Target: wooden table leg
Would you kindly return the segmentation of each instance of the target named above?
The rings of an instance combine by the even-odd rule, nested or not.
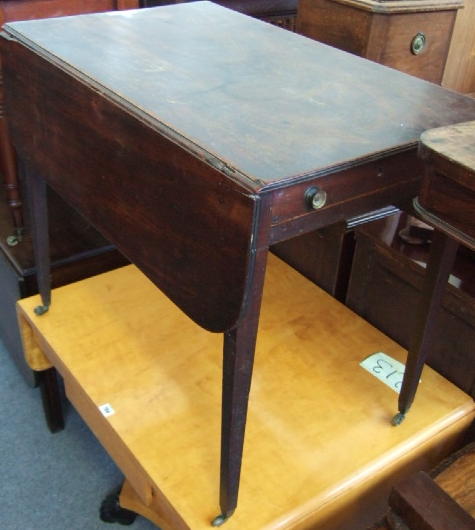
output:
[[[64,429],[65,424],[61,400],[61,396],[57,379],[56,368],[50,368],[41,372],[37,372],[39,379],[39,385],[41,392],[44,413],[46,422],[51,432],[54,433]]]
[[[5,113],[5,108],[3,84],[3,79],[0,71],[0,170],[2,174],[6,191],[7,201],[11,211],[14,231],[13,235],[9,237],[7,241],[9,245],[15,245],[21,240],[24,230],[24,224],[22,210],[22,205],[16,155],[11,139]]]
[[[155,513],[142,503],[140,499],[135,493],[128,482],[125,481],[124,485],[108,495],[101,504],[100,511],[100,518],[103,522],[110,523],[118,523],[122,525],[130,525],[134,522],[136,517],[139,513],[145,517],[149,516],[149,517],[152,522],[156,522],[153,517],[154,517]],[[125,502],[134,502],[138,508],[139,511],[135,512],[121,506],[121,499],[125,499]],[[127,497],[127,493],[129,493],[129,497]]]
[[[239,327],[224,334],[223,362],[222,403],[221,444],[220,491],[220,507],[223,512],[212,521],[212,526],[220,526],[234,513],[237,504],[246,422],[259,320],[268,250],[267,249],[260,254],[254,269],[254,277],[252,283],[251,298],[246,316]]]
[[[35,259],[37,271],[38,290],[42,300],[43,305],[36,308],[35,313],[39,315],[47,311],[51,302],[51,287],[50,272],[51,266],[49,248],[48,215],[46,185],[45,180],[29,167],[26,167],[25,173],[29,196],[29,208],[31,219],[31,226]]]
[[[429,257],[416,319],[407,358],[405,373],[399,398],[399,411],[393,419],[393,424],[398,425],[403,421],[413,402],[426,358],[437,315],[439,311],[458,248],[458,242],[435,229],[432,239]]]

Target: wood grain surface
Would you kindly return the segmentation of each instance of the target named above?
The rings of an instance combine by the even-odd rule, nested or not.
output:
[[[387,504],[390,488],[397,478],[435,465],[454,449],[474,415],[473,400],[426,366],[416,401],[406,421],[397,429],[390,424],[397,407],[397,393],[358,365],[367,356],[380,350],[403,362],[406,351],[278,259],[272,256],[265,287],[250,402],[238,509],[225,525],[231,530],[341,528],[365,514],[374,521]],[[123,471],[144,511],[165,529],[206,529],[218,510],[220,402],[221,398],[222,336],[208,333],[191,322],[133,266],[128,267],[55,290],[55,304],[47,314],[37,318],[33,311],[39,296],[19,301],[19,312],[27,353],[40,350],[64,377],[69,397]],[[105,418],[97,407],[108,403],[116,413]]]

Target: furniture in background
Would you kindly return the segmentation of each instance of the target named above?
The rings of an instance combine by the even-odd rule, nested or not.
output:
[[[300,0],[297,30],[307,36],[411,74],[462,92],[475,92],[475,58],[472,52],[474,40],[475,7],[473,3],[449,2],[434,0],[429,2],[377,1]],[[406,244],[398,236],[398,232],[406,237],[408,228],[412,231],[413,219],[399,216],[398,220],[390,219],[356,227],[356,256],[347,255],[344,263],[351,263],[352,274],[348,292],[343,294],[349,305],[375,325],[407,347],[423,269],[410,259],[416,255],[424,263],[427,258],[427,244],[419,248]],[[469,347],[474,331],[475,317],[472,298],[464,292],[471,282],[464,282],[460,289],[448,288],[448,307],[444,313],[444,322],[453,324],[444,330],[436,330],[429,362],[444,375],[468,392],[473,393],[473,357]],[[466,269],[465,278],[473,275],[473,255],[461,246],[457,263]],[[296,262],[294,266],[303,268],[313,253],[300,247],[297,252],[288,251]],[[346,248],[352,251],[355,243],[351,233],[343,226]],[[394,227],[397,222],[397,232],[391,232],[391,240],[387,241],[387,231]],[[414,214],[411,203],[404,206],[406,212]],[[286,246],[297,245],[290,241]]]
[[[354,54],[430,81],[439,84],[442,79],[456,16],[462,4],[461,0],[446,1],[434,0],[421,4],[419,0],[399,1],[380,1],[299,0],[296,31],[305,36]],[[355,246],[354,229],[372,221],[394,213],[395,208],[371,213],[333,227],[286,241],[275,246],[272,250],[321,287],[341,301],[345,302]],[[400,205],[410,211],[411,204]]]
[[[39,288],[43,302],[37,313],[47,311],[50,305],[49,262],[44,179],[79,210],[193,320],[206,330],[224,334],[220,496],[221,513],[214,522],[218,525],[231,516],[236,508],[247,410],[262,293],[270,245],[415,195],[419,187],[422,165],[415,152],[420,133],[436,123],[442,125],[475,118],[475,100],[283,30],[204,1],[111,15],[90,15],[90,25],[80,24],[75,17],[7,24],[4,29],[10,37],[1,40],[6,92],[11,109],[17,149],[28,168],[28,184],[34,195],[35,239],[37,243]],[[152,48],[154,61],[169,67],[148,68]],[[38,123],[27,120],[31,113],[38,115]],[[71,45],[57,48],[58,38]],[[348,77],[353,80],[351,93],[347,89]],[[90,49],[101,50],[101,55],[88,53]],[[267,98],[270,85],[275,97]],[[128,53],[130,61],[119,60]]]
[[[396,69],[435,83],[440,84],[443,76],[457,11],[463,6],[462,0],[434,0],[422,2],[415,0],[300,0],[297,21],[297,31],[306,36]]]
[[[4,0],[0,0],[0,28],[7,22],[52,17],[66,16],[87,13],[126,9],[138,7],[138,0]],[[8,240],[9,244],[14,245],[22,238],[24,231],[24,215],[17,161],[8,126],[8,112],[5,106],[1,73],[1,56],[0,59],[0,172],[3,177],[7,201],[11,210],[13,225],[13,233]]]
[[[395,484],[389,496],[388,503],[388,514],[368,530],[444,530],[448,528],[455,528],[459,530],[473,530],[475,526],[475,483],[474,479],[475,463],[475,445],[472,432],[467,439],[469,443],[443,460],[430,471],[414,473],[402,481]]]
[[[475,33],[473,29],[475,26],[475,3],[472,1],[464,1],[464,8],[458,10],[454,29],[452,36],[447,62],[443,78],[442,85],[447,88],[475,96],[475,55],[473,51],[475,48]]]
[[[399,415],[401,420],[409,409],[415,396],[424,363],[427,357],[448,279],[454,263],[459,243],[475,251],[475,214],[473,206],[475,201],[475,152],[474,147],[475,121],[425,131],[421,136],[418,153],[425,163],[425,171],[421,189],[414,201],[414,207],[419,216],[434,229],[424,282],[408,353],[406,372],[401,389],[399,400]]]
[[[345,303],[352,269],[355,249],[355,242],[354,231],[360,226],[364,226],[377,220],[385,218],[399,212],[399,209],[393,206],[388,206],[372,212],[366,213],[296,237],[276,244],[271,247],[272,252],[291,265],[303,275],[341,302]]]
[[[298,0],[217,0],[216,3],[229,8],[267,22],[287,30],[295,31],[296,25],[298,6]]]
[[[22,174],[22,166],[18,165],[8,126],[9,109],[5,107],[2,79],[0,79],[0,296],[2,303],[2,317],[0,321],[0,337],[28,385],[39,386],[50,395],[54,394],[47,386],[55,382],[52,373],[45,383],[44,375],[33,373],[25,363],[19,330],[16,320],[15,302],[19,299],[37,293],[36,274],[29,223],[29,214],[26,202],[27,192]],[[70,206],[53,192],[49,192],[51,196],[50,225],[53,264],[52,271],[52,283],[57,286],[76,281],[127,263],[124,257]],[[89,0],[0,0],[0,23],[16,20],[26,20],[137,7],[136,0]],[[53,429],[57,428],[53,413],[47,420]]]
[[[353,310],[404,347],[408,349],[416,315],[416,311],[429,254],[430,242],[420,245],[408,244],[397,235],[406,225],[407,214],[399,213],[355,229],[356,245],[347,295],[346,304]],[[460,388],[475,398],[475,375],[473,355],[473,345],[475,341],[475,256],[473,252],[461,246],[454,265],[434,332],[427,360],[428,364]]]
[[[264,21],[291,31],[295,31],[298,6],[298,0],[216,0],[213,2],[222,6],[247,15]],[[179,3],[191,0],[140,0],[142,7],[155,7]]]

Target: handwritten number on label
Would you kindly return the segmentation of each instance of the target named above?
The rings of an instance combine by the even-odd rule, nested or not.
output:
[[[372,355],[365,359],[361,364],[364,368],[375,375],[379,380],[383,382],[394,390],[398,391],[401,387],[404,374],[404,365],[398,361],[383,353],[383,352],[379,352]]]
[[[384,371],[389,367],[390,370],[394,368],[392,364],[382,359],[378,359],[376,364],[373,368],[373,371],[378,374],[380,374]],[[385,378],[388,379],[395,375],[400,375],[401,377],[405,374],[397,369],[385,375]],[[394,386],[399,388],[403,382],[401,380],[397,380],[399,381],[393,382]]]
[[[380,374],[385,368],[386,367],[382,366],[383,364],[389,366],[389,368],[393,368],[393,366],[388,362],[382,359],[377,359],[376,365],[373,367],[373,371],[378,374]]]

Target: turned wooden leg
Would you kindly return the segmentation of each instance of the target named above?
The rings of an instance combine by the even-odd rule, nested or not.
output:
[[[11,211],[14,233],[8,239],[9,245],[15,245],[21,240],[24,230],[24,226],[20,188],[16,155],[11,139],[5,112],[5,108],[3,84],[3,79],[1,76],[1,62],[0,64],[0,170],[2,174],[6,191],[7,201]]]

